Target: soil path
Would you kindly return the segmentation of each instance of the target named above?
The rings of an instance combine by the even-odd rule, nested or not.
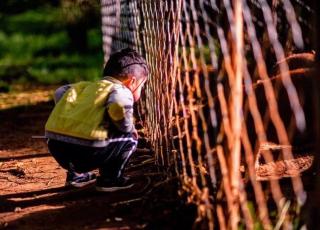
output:
[[[81,189],[68,189],[64,188],[65,172],[54,160],[48,152],[44,139],[31,137],[42,135],[45,122],[53,105],[52,101],[45,100],[41,104],[39,99],[36,105],[20,106],[12,109],[8,108],[0,111],[0,221],[0,228],[9,229],[147,229],[169,229],[174,228],[175,222],[180,222],[178,217],[174,214],[177,208],[176,201],[168,201],[174,192],[174,188],[162,190],[163,185],[168,181],[155,169],[153,155],[147,151],[138,151],[130,161],[126,173],[130,175],[136,183],[134,187],[129,190],[115,193],[98,193],[93,186]],[[184,229],[191,226],[190,221],[183,221],[186,225]],[[166,198],[166,202],[160,201]]]

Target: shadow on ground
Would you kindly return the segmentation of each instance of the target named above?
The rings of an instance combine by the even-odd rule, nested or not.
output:
[[[155,166],[153,153],[147,149],[139,150],[130,161],[126,173],[136,182],[134,187],[125,191],[110,193],[98,193],[93,186],[77,190],[64,188],[65,173],[47,152],[45,141],[41,139],[33,139],[31,135],[42,135],[45,122],[53,106],[53,102],[46,102],[35,105],[18,107],[0,111],[0,209],[0,229],[100,229],[104,228],[111,229],[191,229],[197,209],[193,206],[187,206],[177,198],[177,177],[169,180],[164,176],[163,171]]]

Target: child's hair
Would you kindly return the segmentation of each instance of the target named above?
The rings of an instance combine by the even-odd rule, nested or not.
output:
[[[136,75],[136,77],[141,77],[141,75],[145,77],[149,76],[148,75],[148,67],[146,62],[144,58],[136,51],[130,48],[126,48],[116,52],[110,55],[110,57],[104,68],[103,75],[104,76],[111,76],[119,79],[124,80],[130,75]],[[135,74],[138,70],[140,74]]]

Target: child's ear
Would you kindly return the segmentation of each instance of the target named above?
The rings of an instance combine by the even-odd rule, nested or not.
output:
[[[135,84],[137,80],[135,76],[132,76],[131,79],[130,83],[133,84]]]

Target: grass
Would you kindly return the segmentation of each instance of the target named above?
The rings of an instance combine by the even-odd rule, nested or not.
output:
[[[3,10],[0,14],[0,91],[6,91],[10,90],[9,84],[20,83],[27,83],[52,84],[69,83],[84,80],[95,80],[100,78],[103,61],[102,40],[99,21],[90,25],[86,30],[88,42],[86,50],[75,50],[71,38],[69,37],[68,30],[69,23],[66,19],[61,6],[54,7],[50,5],[50,0],[48,4],[44,4],[40,7],[34,8],[30,5],[24,5],[25,9],[21,10],[15,13],[6,14]],[[11,7],[15,7],[13,2]],[[83,22],[83,18],[78,20]]]
[[[20,63],[23,62],[29,62],[33,58],[40,55],[42,50],[47,50],[53,52],[57,51],[62,52],[68,47],[68,38],[66,32],[61,32],[50,35],[37,34],[37,35],[32,34],[28,34],[16,33],[10,35],[0,32],[0,52],[1,58],[0,63],[6,65],[16,61]]]
[[[211,56],[213,51],[216,57],[219,57],[220,53],[221,55],[220,49],[220,45],[218,41],[216,40],[214,40],[214,50],[212,51],[209,46],[210,45],[205,45],[201,47],[198,47],[196,46],[192,48],[189,46],[184,47],[185,49],[186,55],[187,56],[191,56],[191,52],[195,52],[194,53],[196,60],[200,60],[201,59],[201,55],[203,55],[204,61],[206,65],[211,65],[212,63]],[[183,47],[180,47],[179,48],[179,53],[182,57],[183,51]],[[189,65],[192,66],[192,60],[188,60],[190,61]]]
[[[62,12],[59,8],[47,7],[38,9],[25,11],[19,14],[7,16],[2,14],[0,25],[1,30],[8,34],[20,33],[27,34],[41,33],[42,34],[49,34],[57,32],[63,29],[65,25]]]

